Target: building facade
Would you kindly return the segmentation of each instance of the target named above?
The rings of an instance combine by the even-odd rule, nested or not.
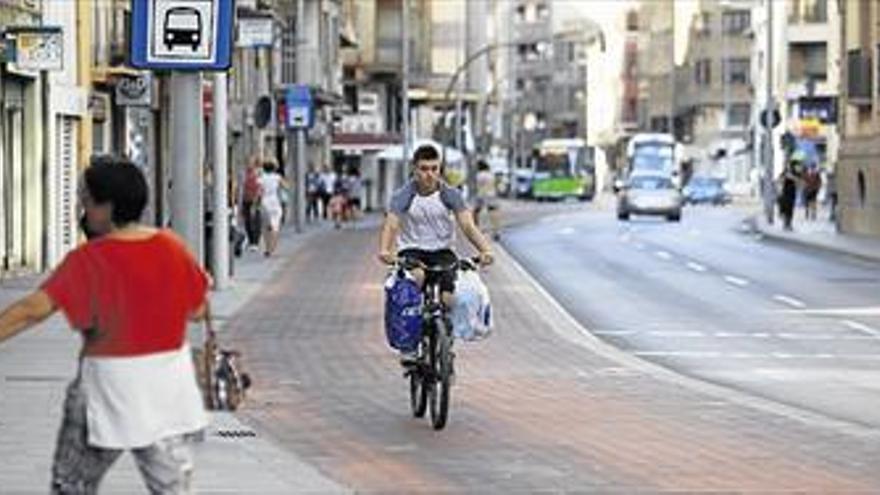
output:
[[[841,112],[841,143],[835,181],[839,196],[838,215],[838,225],[842,232],[876,237],[880,236],[880,134],[880,98],[877,90],[879,81],[877,75],[878,60],[876,48],[880,42],[880,4],[875,1],[853,0],[842,0],[839,5],[841,17],[841,86],[843,90],[839,108]]]

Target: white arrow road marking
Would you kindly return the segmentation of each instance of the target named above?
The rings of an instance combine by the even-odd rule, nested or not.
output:
[[[672,258],[672,256],[670,253],[660,250],[662,251],[657,251],[655,252],[656,256],[657,256],[662,259],[668,260]]]
[[[841,323],[849,328],[857,331],[862,332],[873,337],[880,337],[880,331],[877,330],[869,326],[859,322],[851,320],[842,320]]]
[[[725,275],[724,280],[731,284],[741,287],[745,287],[745,286],[749,285],[749,281],[742,278],[730,275]]]
[[[687,262],[687,267],[692,270],[698,272],[706,272],[707,268],[704,266],[698,263],[694,262]]]
[[[777,294],[773,296],[773,299],[777,301],[788,305],[797,308],[801,309],[806,307],[806,304],[799,300],[785,295]]]
[[[559,234],[566,235],[570,235],[575,233],[575,229],[571,227],[567,227],[558,231]]]

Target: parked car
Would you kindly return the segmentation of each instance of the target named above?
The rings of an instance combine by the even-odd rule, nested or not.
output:
[[[683,190],[685,202],[691,204],[701,204],[724,205],[731,202],[731,197],[725,187],[725,181],[721,178],[705,176],[693,176]]]
[[[682,195],[670,176],[666,174],[659,175],[653,174],[633,174],[624,182],[619,182],[616,187],[618,194],[617,216],[619,220],[628,221],[631,214],[664,216],[670,221],[678,222],[681,218],[683,199]]]

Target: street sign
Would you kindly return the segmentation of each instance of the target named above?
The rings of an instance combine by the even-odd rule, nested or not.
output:
[[[238,29],[238,34],[236,42],[236,46],[246,48],[273,47],[274,38],[274,20],[270,17],[239,17],[237,25]]]
[[[294,85],[287,88],[285,96],[285,106],[287,114],[286,124],[288,128],[302,129],[311,128],[314,124],[314,115],[313,102],[310,88],[306,85]]]
[[[138,68],[151,69],[207,70],[225,70],[231,65],[231,53],[234,0],[132,0],[132,9],[131,65]]]
[[[768,128],[768,120],[771,128],[776,128],[781,122],[781,116],[779,110],[774,108],[768,119],[768,111],[766,109],[761,112],[759,119],[760,123],[764,128]]]
[[[14,62],[18,69],[28,71],[59,70],[63,69],[63,35],[61,27],[37,26],[13,26],[6,30],[7,35],[14,39]]]

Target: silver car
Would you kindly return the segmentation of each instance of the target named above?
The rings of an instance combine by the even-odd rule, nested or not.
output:
[[[619,220],[628,221],[631,214],[664,216],[670,221],[679,222],[681,217],[683,198],[681,193],[669,175],[639,174],[630,176],[628,180],[618,185],[618,195],[617,216]]]

